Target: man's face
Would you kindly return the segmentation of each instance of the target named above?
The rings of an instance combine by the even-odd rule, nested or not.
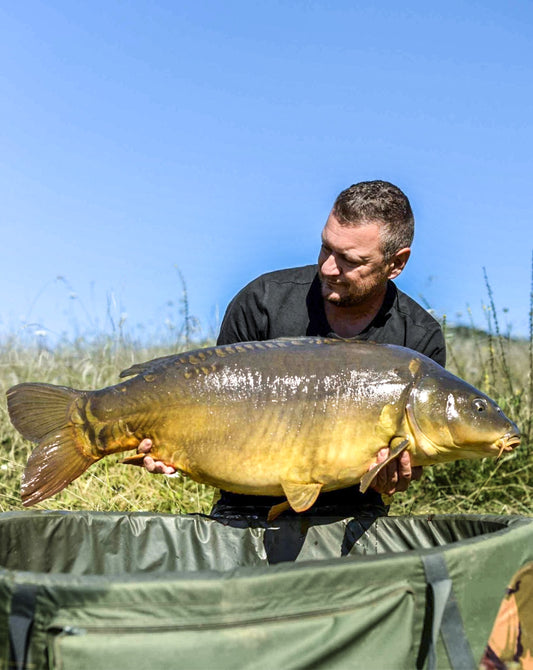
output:
[[[379,226],[373,223],[358,225],[341,225],[331,212],[322,233],[322,244],[318,260],[319,272],[323,298],[332,304],[343,307],[351,307],[362,303],[367,299],[382,292],[389,278],[394,275],[392,262],[385,262],[381,248]]]

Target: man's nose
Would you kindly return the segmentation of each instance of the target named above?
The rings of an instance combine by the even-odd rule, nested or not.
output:
[[[322,273],[329,276],[338,275],[340,274],[340,268],[339,268],[333,253],[329,253],[326,258],[322,261],[321,265],[321,269]]]

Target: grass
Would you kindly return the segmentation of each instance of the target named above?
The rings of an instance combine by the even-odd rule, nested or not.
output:
[[[73,343],[63,343],[53,351],[20,345],[14,339],[4,343],[0,353],[0,392],[5,398],[5,391],[14,384],[26,381],[39,381],[87,389],[101,388],[118,382],[118,372],[135,363],[171,353],[171,346],[143,348],[122,337],[118,340],[106,337],[92,342],[80,339]],[[127,467],[119,463],[120,455],[108,457],[99,462],[62,492],[34,508],[39,509],[83,509],[125,511],[142,510],[173,513],[209,512],[214,491],[188,479],[150,475],[141,468]],[[22,439],[10,424],[5,400],[0,407],[0,511],[22,509],[19,493],[21,475],[33,445]]]
[[[450,328],[443,320],[448,350],[448,368],[495,399],[507,415],[513,418],[521,428],[524,440],[519,450],[498,460],[462,461],[425,469],[422,480],[413,484],[406,493],[394,495],[390,514],[463,513],[530,514],[533,507],[533,465],[531,461],[533,442],[533,326],[530,313],[530,338],[521,340],[513,339],[501,332],[488,281],[487,329],[483,331],[472,327]],[[135,363],[193,347],[188,309],[186,304],[185,329],[181,329],[181,341],[150,347],[142,346],[127,338],[122,329],[114,335],[90,339],[80,337],[73,342],[64,341],[51,350],[36,344],[23,343],[13,337],[7,338],[0,350],[0,392],[3,398],[9,386],[26,381],[40,381],[87,389],[101,388],[118,382],[118,372]],[[126,467],[119,463],[120,457],[111,456],[96,464],[59,494],[38,505],[36,509],[82,509],[116,511],[150,511],[172,513],[209,512],[215,491],[185,478],[170,478],[145,472],[142,468]],[[0,405],[0,511],[21,509],[19,490],[21,475],[33,445],[22,439],[10,424],[4,400]]]

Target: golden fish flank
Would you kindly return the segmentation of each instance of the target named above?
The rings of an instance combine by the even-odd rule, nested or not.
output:
[[[21,492],[24,505],[32,505],[60,491],[96,461],[110,453],[136,449],[143,437],[153,439],[152,455],[198,481],[235,492],[262,495],[285,495],[294,510],[303,511],[313,504],[320,492],[345,487],[360,481],[362,490],[368,488],[379,469],[368,471],[381,447],[390,446],[393,458],[407,448],[415,466],[466,458],[480,458],[510,450],[519,444],[518,429],[487,396],[422,355],[402,347],[336,339],[298,338],[207,348],[134,365],[120,375],[131,379],[101,390],[85,391],[39,383],[19,384],[7,392],[10,419],[24,437],[37,443],[24,472]],[[141,464],[143,456],[136,453],[124,462]]]

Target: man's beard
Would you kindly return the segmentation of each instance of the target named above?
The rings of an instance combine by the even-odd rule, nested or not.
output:
[[[338,307],[345,308],[353,307],[361,303],[361,298],[356,297],[349,295],[345,296],[323,296],[327,303],[328,302]]]
[[[379,281],[375,281],[371,286],[348,286],[344,283],[340,284],[331,284],[325,279],[320,277],[321,282],[322,296],[325,301],[338,307],[345,308],[356,307],[365,303],[369,300],[371,300],[382,293],[384,284]],[[386,286],[387,277],[384,275],[383,279]]]
[[[322,295],[325,301],[339,307],[352,307],[357,305],[364,301],[368,296],[363,294],[350,292],[343,294],[339,292],[337,295],[332,295],[336,292],[335,285],[333,287],[325,280],[321,280],[322,291]],[[345,288],[345,285],[339,285],[339,288]]]

